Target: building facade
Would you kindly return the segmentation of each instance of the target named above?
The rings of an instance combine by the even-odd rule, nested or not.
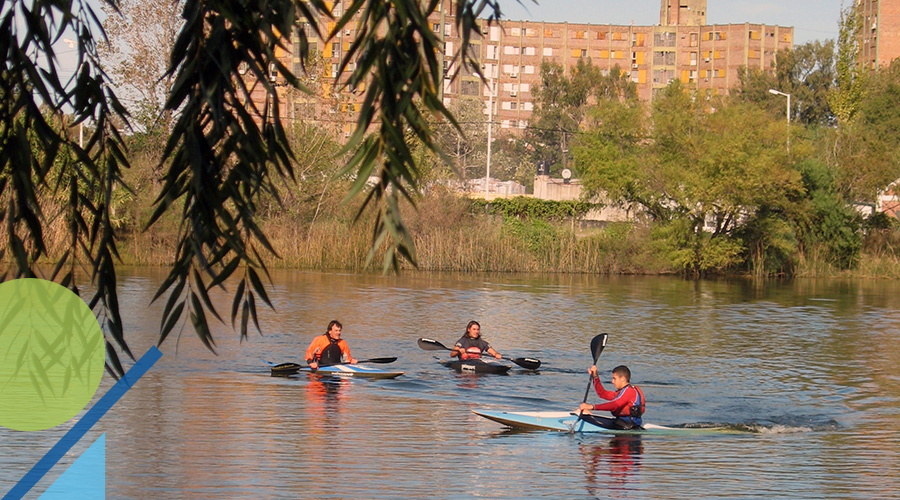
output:
[[[480,37],[471,42],[492,89],[475,74],[454,67],[453,56],[460,47],[460,39],[453,14],[454,0],[443,0],[441,8],[429,18],[432,30],[444,43],[443,69],[445,77],[442,89],[445,105],[457,99],[479,99],[483,101],[486,115],[492,115],[501,132],[512,133],[526,129],[535,105],[535,93],[541,84],[540,69],[543,62],[558,63],[567,71],[583,59],[588,59],[605,74],[617,66],[636,84],[639,98],[646,101],[677,79],[690,89],[711,94],[725,94],[738,83],[738,73],[741,66],[773,71],[776,52],[793,47],[793,28],[750,23],[717,25],[706,25],[706,0],[661,0],[661,25],[650,26],[504,21],[502,26],[483,24]],[[318,91],[317,96],[304,96],[297,93],[279,92],[282,118],[309,117],[323,123],[333,123],[345,137],[349,137],[362,101],[362,91],[355,94],[336,92],[333,85],[341,59],[355,36],[353,28],[347,27],[328,42],[311,36],[310,50],[321,55],[317,60],[321,77],[310,86]],[[280,52],[283,62],[298,73],[301,68],[297,50]],[[333,6],[335,17],[339,17],[351,0],[338,0]],[[292,47],[299,45],[299,30],[308,29],[299,25],[292,37]],[[323,19],[322,26],[327,33],[333,31],[334,22]],[[277,74],[270,77],[277,82]]]
[[[861,24],[860,31],[860,49],[859,60],[862,68],[871,71],[888,66],[892,61],[900,56],[900,0],[855,0]]]

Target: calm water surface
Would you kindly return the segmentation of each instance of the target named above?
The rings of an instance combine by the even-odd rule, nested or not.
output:
[[[63,460],[67,465],[103,432],[107,443],[107,498],[607,498],[900,498],[900,284],[890,281],[694,282],[658,277],[610,278],[414,274],[392,277],[283,271],[274,274],[270,293],[277,310],[260,317],[265,336],[254,335],[242,344],[228,327],[217,328],[218,356],[211,355],[189,331],[163,344],[164,357]],[[724,435],[600,436],[542,432],[514,433],[472,414],[471,409],[530,410],[570,410],[578,405],[586,388],[590,338],[604,331],[611,336],[598,364],[602,371],[627,363],[648,399],[646,422],[672,426],[725,425],[748,432]],[[307,344],[334,318],[340,319],[355,358],[399,356],[392,366],[407,372],[396,380],[327,382],[316,378],[271,379],[260,358],[276,362],[301,361]],[[481,321],[483,335],[504,355],[538,357],[545,363],[537,374],[515,368],[506,376],[462,376],[436,364],[435,353],[418,350],[416,339],[425,335],[451,346],[471,318]],[[148,304],[163,276],[152,270],[127,271],[121,281],[121,299],[132,349],[141,355],[156,339],[162,306]],[[66,428],[36,433],[0,431],[0,491],[5,492],[52,446]],[[57,466],[35,490],[42,491],[60,474]],[[230,297],[219,297],[223,316],[229,312]],[[106,375],[98,395],[112,384]]]

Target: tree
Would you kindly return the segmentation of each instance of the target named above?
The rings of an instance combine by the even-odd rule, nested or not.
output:
[[[839,123],[844,123],[851,119],[857,110],[864,91],[864,79],[860,71],[858,57],[860,32],[863,22],[857,3],[852,5],[841,11],[839,35],[837,44],[836,67],[836,84],[828,96],[828,102]]]
[[[487,134],[487,120],[485,114],[485,107],[480,99],[457,99],[450,104],[449,110],[457,120],[457,125],[445,120],[435,127],[435,136],[437,144],[453,161],[453,165],[463,180],[471,178],[473,174],[483,176],[486,162]]]
[[[293,177],[292,153],[275,98],[258,107],[248,104],[250,90],[237,69],[246,67],[270,97],[276,92],[268,77],[270,62],[287,86],[303,88],[297,76],[274,56],[287,34],[302,20],[318,33],[320,17],[335,17],[325,0],[252,2],[225,0],[185,0],[181,15],[184,23],[175,42],[166,75],[172,82],[163,110],[175,118],[164,151],[163,184],[150,225],[172,210],[183,218],[173,265],[155,298],[166,297],[159,342],[180,323],[188,322],[210,349],[215,348],[207,317],[223,318],[208,299],[209,290],[238,275],[230,321],[246,337],[250,318],[256,323],[256,300],[270,303],[260,274],[266,274],[261,255],[275,253],[256,221],[262,199],[277,193],[275,179]],[[0,47],[6,60],[0,75],[0,180],[3,206],[0,221],[6,230],[0,260],[8,255],[11,262],[2,277],[36,277],[36,263],[48,256],[44,232],[46,221],[35,187],[45,182],[48,170],[58,156],[72,151],[78,161],[70,163],[67,210],[70,245],[49,277],[74,288],[79,263],[88,267],[95,292],[88,304],[96,309],[107,334],[108,371],[123,373],[116,348],[131,356],[123,331],[116,289],[116,230],[109,213],[114,190],[126,189],[121,170],[129,166],[124,141],[115,120],[130,128],[129,114],[112,89],[112,79],[103,71],[96,46],[106,36],[89,1],[60,3],[50,0],[10,1],[0,13]],[[443,5],[440,0],[362,0],[351,4],[325,35],[329,40],[352,22],[358,33],[338,68],[350,88],[366,87],[364,105],[347,150],[353,152],[346,171],[356,177],[350,196],[366,191],[361,210],[375,211],[372,254],[382,248],[385,267],[397,267],[401,258],[415,262],[413,243],[400,215],[399,200],[418,190],[419,172],[404,131],[440,155],[425,117],[434,113],[456,123],[437,95],[442,83],[439,43],[427,19]],[[497,0],[464,0],[452,4],[462,43],[454,59],[480,76],[480,66],[468,46],[482,22],[494,23],[501,13]],[[70,108],[76,124],[91,120],[94,126],[84,147],[48,124],[37,103],[46,103],[55,114]],[[76,33],[78,71],[69,83],[60,77],[54,44],[64,32]],[[33,129],[43,153],[39,159],[26,137]],[[309,59],[309,43],[301,30],[299,58]],[[379,179],[373,188],[366,187],[371,174]],[[103,1],[116,11],[115,0]]]
[[[527,130],[528,142],[535,148],[536,158],[567,169],[569,153],[569,141],[578,131],[588,106],[588,100],[600,78],[599,69],[594,67],[589,60],[579,59],[576,65],[571,71],[571,75],[567,75],[565,69],[558,63],[544,62],[541,66],[541,87],[535,91],[535,110]]]
[[[162,113],[168,90],[172,85],[172,75],[166,76],[169,62],[177,35],[184,21],[178,16],[184,6],[182,1],[145,2],[138,0],[119,0],[118,9],[111,4],[105,3],[100,5],[107,17],[102,24],[108,38],[98,45],[98,51],[114,86],[128,103],[127,108],[141,130],[149,131],[156,125],[161,126],[163,131],[168,131],[172,113]]]
[[[792,169],[785,147],[782,122],[754,105],[738,101],[721,100],[708,102],[695,99],[676,81],[656,98],[649,122],[642,123],[636,110],[620,105],[619,109],[608,105],[607,118],[600,121],[597,131],[587,131],[582,150],[576,153],[588,190],[594,193],[605,191],[614,201],[639,207],[656,222],[658,237],[670,259],[687,273],[697,275],[738,265],[742,262],[744,244],[737,232],[745,218],[765,209],[787,209],[802,190],[799,173]]]
[[[768,93],[769,89],[775,89],[792,95],[791,119],[807,125],[831,125],[835,121],[829,105],[831,92],[834,87],[836,78],[834,66],[834,42],[828,39],[824,42],[814,41],[797,46],[792,50],[779,51],[776,55],[775,71],[771,72],[756,68],[741,67],[739,71],[739,86],[735,93],[736,97],[742,100],[755,103],[775,113],[784,114],[784,107],[782,99],[776,99]]]

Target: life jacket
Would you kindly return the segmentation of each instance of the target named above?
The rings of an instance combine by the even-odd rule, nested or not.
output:
[[[462,351],[460,355],[460,360],[473,359],[478,359],[481,357],[482,351],[479,347],[471,346]]]
[[[326,332],[325,336],[329,340],[329,344],[326,348],[322,350],[319,356],[318,365],[325,366],[340,364],[343,360],[343,354],[339,345],[340,340],[334,340]]]
[[[645,401],[644,396],[640,388],[634,385],[629,384],[630,387],[634,388],[637,394],[637,397],[634,403],[631,407],[629,411],[629,415],[633,418],[641,418],[645,410]]]

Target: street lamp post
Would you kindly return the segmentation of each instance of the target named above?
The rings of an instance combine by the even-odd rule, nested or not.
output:
[[[790,152],[790,130],[791,108],[791,94],[786,93],[779,91],[775,89],[768,89],[770,94],[783,96],[787,98],[786,112],[787,122],[787,151]]]
[[[487,159],[486,166],[485,189],[485,199],[488,200],[490,177],[491,155],[492,120],[493,116],[494,81],[492,77],[489,80],[489,112],[487,138]]]

